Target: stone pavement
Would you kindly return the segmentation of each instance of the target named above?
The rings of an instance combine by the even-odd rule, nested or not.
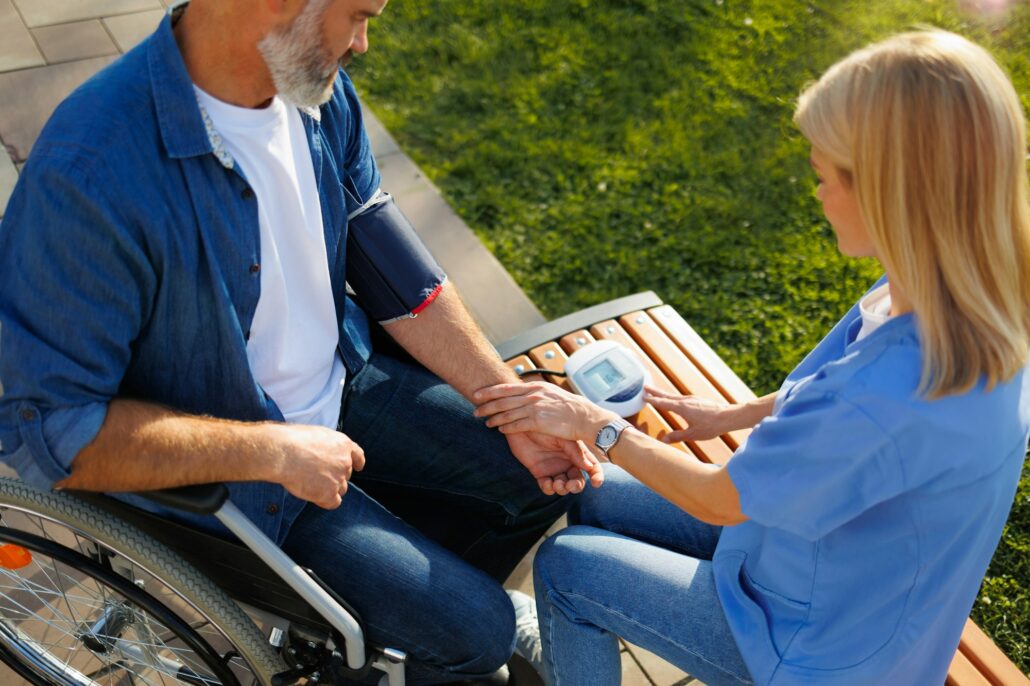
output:
[[[0,213],[0,221],[20,171],[45,121],[60,101],[77,86],[139,42],[154,29],[170,3],[165,0],[0,0]],[[366,112],[366,122],[383,176],[383,187],[394,194],[399,204],[461,292],[474,316],[493,343],[501,342],[526,329],[544,322],[542,315],[409,158],[370,112]],[[687,684],[702,685],[646,650],[630,647],[623,650],[623,683],[629,686],[665,686]],[[511,577],[509,585],[531,592],[530,555]],[[23,684],[0,663],[0,684]],[[8,470],[0,464],[0,474]]]

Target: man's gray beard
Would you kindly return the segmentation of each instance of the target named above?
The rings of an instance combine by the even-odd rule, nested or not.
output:
[[[322,17],[331,0],[310,0],[304,9],[286,28],[268,34],[258,44],[258,48],[264,58],[279,96],[284,100],[300,107],[316,107],[328,101],[332,95],[332,77],[337,67],[325,48],[322,32]]]

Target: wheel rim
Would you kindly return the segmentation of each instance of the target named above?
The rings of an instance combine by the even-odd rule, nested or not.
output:
[[[167,684],[249,684],[258,682],[248,664],[232,651],[232,644],[222,630],[181,593],[137,561],[73,527],[34,512],[6,506],[1,511],[0,542],[13,542],[33,552],[32,565],[16,570],[0,568],[0,657],[17,659],[19,673],[33,681],[68,686],[155,686]],[[97,634],[102,641],[89,641],[89,629],[106,616],[120,613],[130,615],[122,618],[116,635]]]

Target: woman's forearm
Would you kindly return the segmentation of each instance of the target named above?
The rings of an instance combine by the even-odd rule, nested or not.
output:
[[[630,473],[647,486],[698,519],[716,525],[731,525],[747,520],[740,509],[739,495],[724,466],[708,464],[684,455],[681,451],[658,441],[635,429],[626,429],[614,447],[608,451],[610,461]]]
[[[727,409],[732,423],[730,430],[745,429],[750,428],[772,414],[777,394],[774,392],[745,403],[736,404]]]

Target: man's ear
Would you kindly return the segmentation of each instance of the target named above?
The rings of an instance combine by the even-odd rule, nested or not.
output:
[[[264,5],[270,16],[278,22],[287,23],[300,13],[309,0],[260,0]]]

